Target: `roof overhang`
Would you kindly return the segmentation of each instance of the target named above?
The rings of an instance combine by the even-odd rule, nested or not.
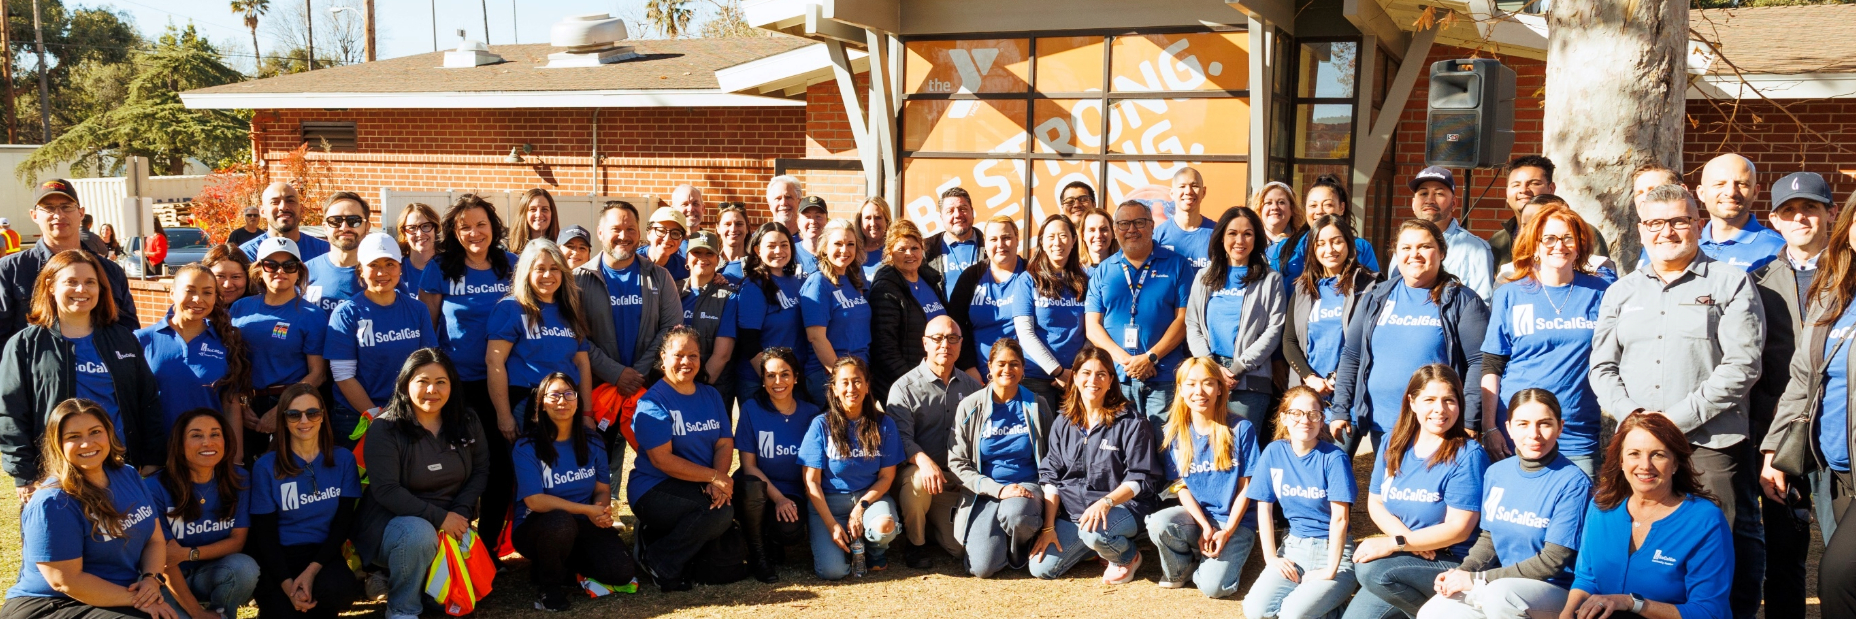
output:
[[[745,107],[804,106],[803,101],[726,92],[716,89],[665,90],[514,91],[490,92],[320,93],[265,93],[181,94],[182,102],[191,109],[413,109],[518,108],[615,108],[638,107]]]
[[[1805,74],[1708,74],[1691,81],[1687,96],[1691,99],[1726,99],[1755,100],[1761,98],[1776,99],[1856,99],[1856,73],[1810,73]]]
[[[754,27],[823,42],[836,40],[850,47],[862,48],[867,45],[865,30],[893,33],[901,30],[901,0],[750,0],[743,5],[744,20]]]
[[[745,96],[754,95],[793,97],[803,97],[807,86],[835,79],[829,52],[824,44],[816,44],[718,70],[715,74],[721,90]],[[862,50],[846,49],[854,72],[868,71],[868,53]]]

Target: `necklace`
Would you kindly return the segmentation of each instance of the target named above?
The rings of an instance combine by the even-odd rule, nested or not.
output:
[[[1553,301],[1550,294],[1551,289],[1542,281],[1543,295],[1554,310],[1556,317],[1562,314],[1561,304]],[[1563,295],[1562,302],[1569,302],[1573,287],[1569,282],[1567,287],[1567,292]]]

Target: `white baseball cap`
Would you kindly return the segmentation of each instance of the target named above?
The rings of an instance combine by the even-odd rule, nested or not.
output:
[[[270,236],[263,239],[257,249],[256,255],[260,260],[272,254],[279,252],[287,253],[301,262],[302,258],[297,244],[289,238],[280,236]]]
[[[359,262],[364,265],[381,258],[390,258],[397,262],[402,260],[402,254],[397,242],[390,236],[381,232],[374,232],[363,238],[357,251]]]

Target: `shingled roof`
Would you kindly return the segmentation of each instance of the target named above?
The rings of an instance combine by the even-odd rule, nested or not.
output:
[[[1723,58],[1733,65],[1717,60],[1709,72],[1731,74],[1736,65],[1745,74],[1856,73],[1856,36],[1852,36],[1852,28],[1856,26],[1856,4],[1826,5],[1755,7],[1690,11],[1690,25],[1695,32],[1719,45]]]

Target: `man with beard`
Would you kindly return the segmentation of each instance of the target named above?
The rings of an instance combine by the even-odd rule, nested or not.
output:
[[[1424,169],[1407,184],[1412,192],[1411,204],[1414,217],[1432,222],[1444,231],[1446,248],[1443,264],[1444,271],[1455,276],[1485,301],[1490,299],[1493,291],[1494,261],[1490,245],[1458,224],[1458,201],[1455,195],[1456,187],[1453,174],[1449,169],[1439,166],[1432,166]]]
[[[1705,165],[1694,194],[1707,211],[1709,222],[1700,230],[1699,249],[1712,258],[1747,271],[1758,269],[1774,259],[1786,246],[1786,241],[1780,234],[1761,225],[1751,212],[1751,206],[1760,189],[1754,164],[1740,155],[1728,153],[1715,157]]]
[[[326,241],[302,234],[299,229],[301,208],[299,194],[295,187],[283,182],[273,182],[262,192],[260,208],[269,222],[269,229],[266,234],[249,240],[239,246],[248,259],[255,262],[259,245],[266,236],[280,236],[291,239],[298,247],[304,261],[310,260],[329,252],[330,246]]]
[[[767,189],[767,205],[772,217],[771,221],[785,226],[790,234],[798,234],[798,219],[800,202],[803,195],[802,185],[798,179],[790,176],[783,175],[772,178]]]
[[[329,231],[331,242],[329,252],[303,262],[307,275],[307,283],[303,289],[303,298],[326,312],[332,312],[343,302],[361,293],[363,288],[355,272],[360,263],[358,256],[360,242],[371,230],[371,209],[364,198],[353,192],[339,192],[331,196],[324,208],[324,221]]]
[[[927,239],[924,257],[924,265],[934,268],[945,280],[945,294],[950,298],[953,293],[953,287],[960,274],[968,267],[978,262],[984,254],[984,238],[974,230],[975,213],[969,193],[962,187],[951,187],[940,195],[940,214],[943,231]]]

